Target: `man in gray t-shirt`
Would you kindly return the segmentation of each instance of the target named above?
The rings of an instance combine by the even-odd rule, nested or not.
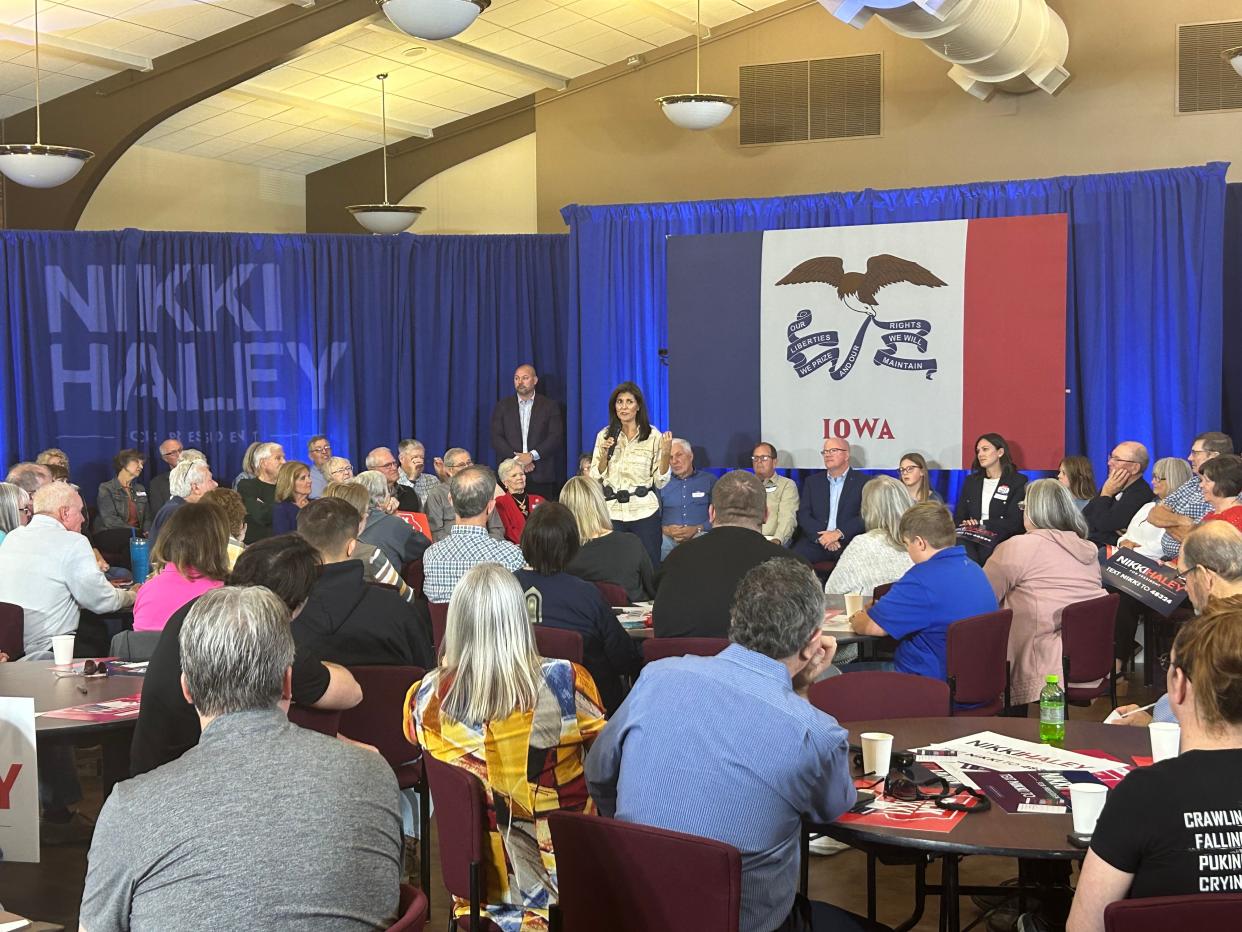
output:
[[[177,760],[116,786],[103,808],[94,833],[80,916],[86,931],[179,929],[372,930],[390,925],[397,913],[402,845],[397,783],[390,768],[381,756],[290,724],[277,702],[289,693],[293,645],[286,606],[267,589],[226,587],[201,595],[182,628],[183,688],[203,722],[201,742]]]

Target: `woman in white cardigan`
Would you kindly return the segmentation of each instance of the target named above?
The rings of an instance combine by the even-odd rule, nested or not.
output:
[[[1132,549],[1149,558],[1163,559],[1161,542],[1165,530],[1146,521],[1152,509],[1166,498],[1168,494],[1190,480],[1192,473],[1187,461],[1178,457],[1167,457],[1156,461],[1152,469],[1152,487],[1155,497],[1153,501],[1144,505],[1136,512],[1127,529],[1122,535],[1118,545]]]

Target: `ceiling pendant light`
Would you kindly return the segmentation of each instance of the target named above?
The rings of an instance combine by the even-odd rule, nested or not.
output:
[[[389,20],[401,31],[413,36],[429,40],[439,40],[456,36],[470,26],[490,4],[492,0],[375,0]]]
[[[35,108],[36,130],[34,143],[0,144],[0,173],[14,182],[33,188],[52,188],[67,182],[77,175],[87,160],[93,157],[94,153],[80,148],[45,145],[41,141],[40,48],[38,14],[38,0],[35,0],[34,31],[35,71]]]
[[[716,128],[731,115],[737,103],[737,98],[722,95],[702,93],[700,85],[701,57],[701,0],[696,0],[695,43],[696,75],[696,88],[693,94],[666,95],[657,99],[666,117],[678,127],[691,130],[702,130]]]
[[[384,83],[388,75],[384,73],[377,75],[381,90],[381,109],[383,141],[382,156],[384,200],[382,204],[356,205],[347,208],[362,226],[373,234],[396,234],[407,230],[426,208],[418,206],[394,205],[389,203],[387,159],[386,98]]]

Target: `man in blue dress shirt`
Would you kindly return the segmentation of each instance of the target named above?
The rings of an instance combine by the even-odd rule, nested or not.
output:
[[[708,512],[715,478],[712,474],[699,471],[694,468],[694,454],[689,442],[681,438],[673,438],[670,456],[671,478],[667,486],[658,492],[662,505],[662,535],[661,559],[666,558],[676,546],[705,532],[711,528]]]
[[[685,656],[650,663],[590,751],[585,767],[589,790],[602,815],[716,839],[738,848],[742,857],[741,931],[750,932],[805,927],[796,924],[808,911],[814,915],[814,929],[862,929],[863,920],[823,903],[810,904],[796,896],[801,819],[830,823],[855,803],[856,793],[850,773],[847,730],[807,701],[808,686],[829,666],[836,650],[835,639],[820,634],[825,612],[823,589],[807,566],[789,558],[773,558],[748,571],[737,589],[731,615],[730,645],[716,657]]]

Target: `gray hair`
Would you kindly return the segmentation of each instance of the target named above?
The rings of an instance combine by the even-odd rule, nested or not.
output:
[[[515,458],[510,457],[501,461],[497,469],[497,475],[502,485],[509,474],[515,470],[520,470],[522,467]]]
[[[181,498],[185,498],[192,494],[193,486],[205,481],[210,470],[205,461],[197,459],[187,459],[184,453],[177,466],[170,472],[169,481],[170,495]]]
[[[7,533],[22,525],[20,508],[23,504],[23,500],[29,502],[29,494],[21,487],[15,484],[7,482],[0,482],[0,531]]]
[[[261,463],[275,454],[276,450],[283,449],[281,444],[274,442],[262,442],[256,449],[253,455],[254,474],[257,476],[261,471]]]
[[[179,462],[190,461],[196,461],[206,463],[207,459],[204,453],[200,450],[193,448],[187,448],[182,450]]]
[[[390,496],[387,478],[376,470],[366,470],[354,477],[353,481],[365,487],[370,497],[372,507],[383,508]]]
[[[81,498],[77,489],[68,483],[60,482],[50,482],[40,487],[34,494],[32,498],[35,514],[53,515],[63,508],[74,508],[81,507]]]
[[[592,540],[613,529],[612,523],[607,511],[606,503],[601,485],[597,480],[584,476],[574,476],[567,481],[560,494],[560,503],[569,508],[577,523],[580,540],[583,545]]]
[[[1024,501],[1025,516],[1034,528],[1072,532],[1085,539],[1088,534],[1088,528],[1085,520],[1073,500],[1069,491],[1056,479],[1047,478],[1034,481],[1027,486]]]
[[[285,672],[292,666],[295,650],[288,608],[270,589],[260,586],[218,588],[203,594],[196,600],[187,616],[179,636],[182,669],[196,710],[204,717],[274,707],[281,698]]]
[[[1211,521],[1198,526],[1185,537],[1181,550],[1181,556],[1188,568],[1203,567],[1215,573],[1230,583],[1242,582],[1242,534],[1227,521]]]
[[[462,470],[452,477],[449,484],[449,489],[454,510],[459,517],[469,519],[482,514],[493,497],[497,483],[495,476],[487,466],[475,465]]]
[[[730,616],[730,639],[744,647],[778,660],[797,654],[823,624],[826,594],[813,571],[804,563],[790,557],[774,557],[751,569],[739,583],[733,599]]]
[[[388,454],[388,458],[392,460],[392,451],[386,447],[379,447],[370,451],[365,458],[365,464],[368,470],[372,470],[381,462],[382,458],[378,454],[382,451]]]
[[[672,446],[680,447],[692,456],[693,456],[693,447],[688,441],[682,438],[673,438],[671,442]]]
[[[52,481],[51,473],[45,465],[28,462],[19,462],[10,469],[6,479],[10,483],[17,485],[32,495],[42,486]]]
[[[906,548],[900,533],[901,516],[914,504],[909,492],[902,483],[890,476],[881,475],[870,480],[865,484],[862,494],[861,514],[867,530],[883,530],[886,542],[893,548],[904,553]]]
[[[332,480],[332,472],[345,466],[349,467],[352,474],[352,464],[347,458],[336,456],[332,456],[323,463],[320,470],[326,479]]]
[[[398,445],[398,454],[401,456],[415,449],[422,450],[425,454],[425,445],[416,439],[408,438],[400,441]]]
[[[467,723],[482,723],[504,718],[516,711],[533,711],[542,678],[542,662],[538,654],[522,588],[512,573],[496,563],[481,563],[468,571],[454,590],[449,603],[441,669],[453,677],[441,703],[445,713],[454,720]]]
[[[1193,475],[1190,465],[1186,460],[1180,457],[1165,457],[1156,461],[1153,467],[1153,477],[1157,474],[1162,474],[1169,492],[1179,488],[1191,479]]]
[[[763,523],[766,509],[766,493],[760,479],[752,473],[741,470],[733,470],[720,477],[712,486],[711,501],[715,516],[715,526],[739,525],[758,530]]]
[[[446,450],[443,457],[443,461],[446,467],[455,467],[449,460],[455,460],[463,457],[467,459],[472,459],[471,452],[463,448],[454,447]]]

